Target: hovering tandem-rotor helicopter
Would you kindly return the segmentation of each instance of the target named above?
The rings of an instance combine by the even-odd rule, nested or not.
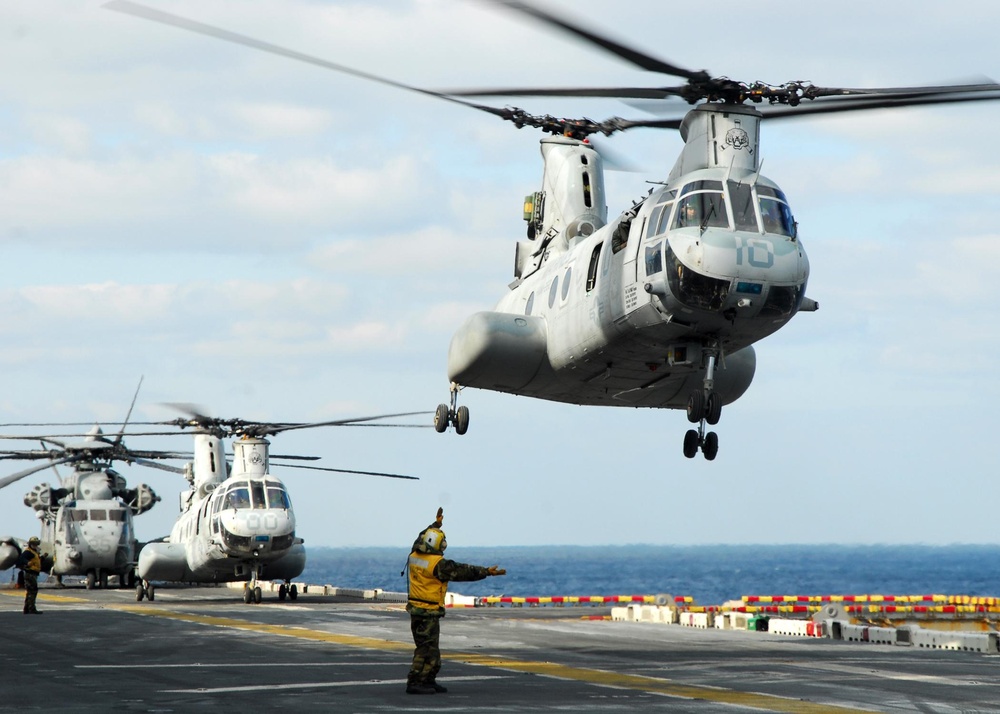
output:
[[[68,443],[57,441],[57,437],[37,437],[45,448],[34,450],[2,450],[0,456],[1,460],[37,460],[45,462],[0,479],[1,489],[37,472],[63,464],[70,464],[75,470],[56,487],[46,483],[37,484],[24,498],[24,503],[35,510],[41,522],[41,551],[49,556],[43,559],[43,571],[53,575],[61,584],[63,576],[86,576],[86,588],[107,587],[109,575],[116,576],[122,587],[134,584],[134,570],[139,548],[135,533],[133,518],[153,507],[160,499],[146,483],[130,489],[124,477],[112,468],[113,461],[163,468],[152,459],[180,457],[168,452],[130,450],[123,445],[121,432],[112,440],[105,437],[99,426],[94,426],[83,441]],[[6,536],[0,539],[0,570],[10,568],[25,545],[25,540]]]
[[[188,417],[166,422],[144,422],[192,429],[194,436],[193,460],[181,470],[190,487],[180,494],[180,514],[168,537],[144,545],[139,554],[137,571],[141,581],[136,586],[137,600],[156,598],[154,581],[194,583],[246,582],[242,599],[248,604],[261,602],[262,594],[258,579],[283,580],[278,590],[278,600],[297,599],[298,589],[290,580],[302,574],[307,559],[302,539],[296,536],[296,521],[287,488],[270,470],[270,458],[310,460],[314,457],[269,454],[269,441],[265,437],[292,430],[329,426],[362,426],[382,419],[425,414],[421,413],[396,414],[313,423],[269,423],[211,417],[192,412]],[[416,476],[292,464],[285,463],[283,467],[414,480]],[[232,437],[233,463],[227,462],[223,439]],[[378,424],[378,426],[426,426],[430,425]]]
[[[472,108],[551,135],[541,140],[543,186],[524,201],[527,238],[515,243],[514,280],[494,309],[470,316],[453,337],[448,356],[451,402],[437,406],[435,428],[464,434],[469,426],[469,409],[456,403],[464,386],[575,404],[683,409],[692,425],[683,438],[683,455],[714,460],[720,447],[717,434],[706,427],[718,424],[724,406],[737,400],[751,385],[757,364],[753,344],[785,326],[797,313],[818,310],[818,302],[806,296],[809,263],[790,204],[780,186],[760,173],[760,122],[841,112],[1000,99],[1000,85],[993,83],[866,89],[830,88],[797,81],[779,85],[740,82],[674,65],[522,2],[495,0],[499,4],[588,42],[640,68],[684,80],[673,87],[527,88],[434,91],[407,85],[123,0],[112,0],[107,8]],[[637,128],[677,129],[685,145],[665,181],[615,216],[605,204],[604,162],[589,138]],[[679,98],[694,106],[683,117],[645,120],[563,119],[472,102],[476,96],[546,96],[656,99]]]

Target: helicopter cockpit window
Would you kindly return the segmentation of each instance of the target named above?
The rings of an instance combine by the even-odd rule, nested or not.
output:
[[[274,509],[283,509],[287,510],[291,508],[291,504],[288,494],[284,489],[274,486],[269,486],[267,490],[268,507]]]
[[[267,507],[265,496],[265,491],[263,483],[254,480],[250,481],[253,509],[263,509]]]
[[[101,509],[90,509],[89,516],[90,520],[97,520],[104,521],[108,520],[107,510]]]
[[[108,513],[109,519],[110,521],[124,523],[126,519],[124,510],[110,510]]]
[[[242,486],[232,486],[228,491],[226,497],[226,508],[241,509],[249,508],[251,502],[249,489],[244,485]]]
[[[729,193],[736,230],[759,232],[751,185],[730,180],[728,184]]]
[[[69,519],[74,522],[86,521],[88,518],[88,511],[84,509],[71,509],[69,512]]]
[[[783,192],[773,188],[760,186],[757,190],[759,198],[761,216],[763,224],[764,232],[789,236],[794,236],[795,228],[793,215]]]
[[[704,229],[710,227],[729,228],[729,221],[725,204],[725,197],[722,191],[716,192],[704,192],[690,193],[680,199],[672,228],[697,227]]]

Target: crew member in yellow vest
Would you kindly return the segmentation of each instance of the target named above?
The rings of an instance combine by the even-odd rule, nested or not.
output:
[[[445,597],[449,581],[476,581],[491,576],[504,575],[506,571],[495,565],[487,567],[459,563],[442,557],[447,545],[445,534],[441,529],[443,520],[443,508],[438,508],[436,520],[418,535],[408,559],[408,602],[406,608],[411,618],[411,630],[415,645],[413,660],[407,679],[407,694],[431,694],[448,692],[446,688],[435,680],[441,666],[439,642],[440,636],[440,620],[445,614]]]
[[[40,542],[39,537],[31,537],[28,541],[26,548],[20,554],[16,566],[22,570],[24,578],[25,598],[23,610],[24,614],[41,614],[35,606],[38,588],[37,581],[42,565],[42,556],[39,552]]]

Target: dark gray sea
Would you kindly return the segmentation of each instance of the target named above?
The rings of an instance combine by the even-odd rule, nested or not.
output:
[[[1000,596],[1000,545],[895,546],[787,545],[754,545],[668,546],[610,546],[450,547],[446,556],[457,561],[482,565],[498,564],[507,569],[508,575],[477,582],[451,584],[450,591],[473,596],[500,595],[504,596],[655,595],[692,596],[698,604],[714,605],[746,595],[925,594]],[[300,581],[344,587],[406,591],[405,579],[401,575],[408,553],[408,548],[313,548],[307,550],[307,567]]]

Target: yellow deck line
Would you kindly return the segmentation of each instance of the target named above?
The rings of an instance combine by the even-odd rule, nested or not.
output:
[[[811,714],[842,714],[846,712],[868,712],[868,710],[822,704],[752,692],[744,692],[721,688],[676,683],[669,680],[537,661],[500,658],[471,653],[442,653],[443,659],[474,665],[527,673],[603,686],[634,690],[689,699],[699,699],[760,709],[766,711]],[[388,640],[333,633],[299,627],[263,624],[240,619],[175,612],[147,606],[114,605],[109,608],[144,616],[150,616],[265,634],[293,637],[306,640],[385,651],[412,651],[412,644]]]
[[[69,603],[87,603],[93,601],[83,598],[78,598],[69,596],[55,595],[39,592],[36,599],[43,601]],[[19,598],[23,600],[25,591],[23,590],[0,590],[0,594]]]

